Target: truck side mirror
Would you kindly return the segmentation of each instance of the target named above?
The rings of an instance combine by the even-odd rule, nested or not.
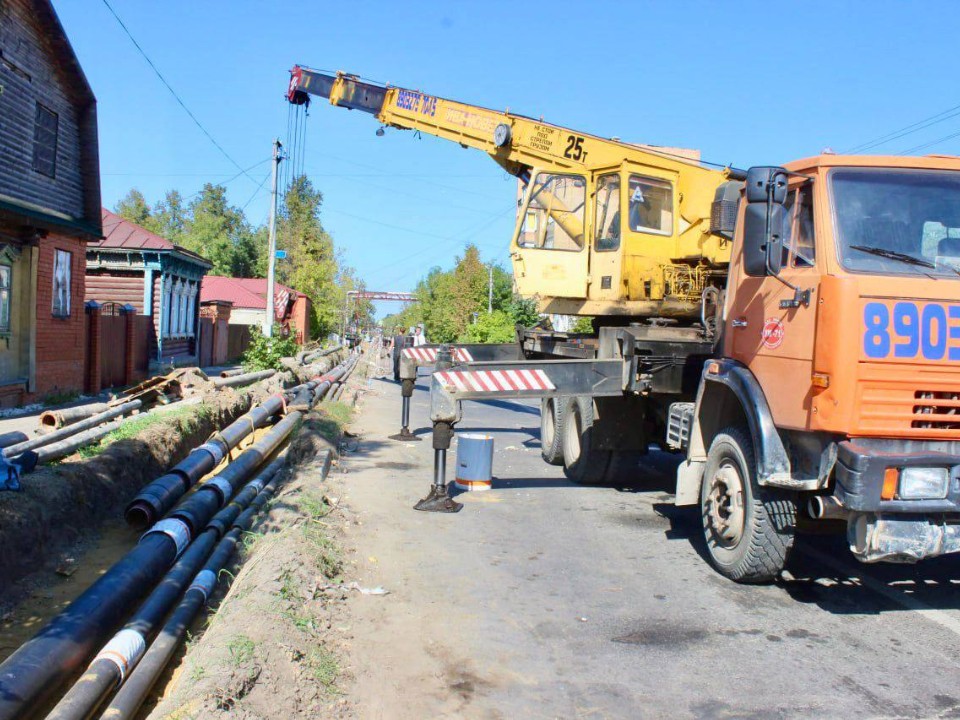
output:
[[[779,275],[782,267],[783,232],[787,214],[784,205],[787,195],[787,171],[778,167],[756,167],[748,169],[745,190],[747,203],[744,219],[743,245],[744,269],[748,275],[758,277]]]

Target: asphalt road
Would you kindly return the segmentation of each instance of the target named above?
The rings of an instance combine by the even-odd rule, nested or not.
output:
[[[849,554],[842,535],[803,535],[783,580],[769,586],[739,586],[719,576],[704,559],[697,511],[672,506],[673,463],[668,455],[654,454],[617,487],[575,487],[539,458],[539,402],[466,403],[459,431],[482,430],[496,435],[493,491],[459,495],[466,507],[457,515],[420,514],[410,508],[427,491],[432,467],[426,377],[421,377],[412,412],[412,427],[422,427],[424,443],[397,443],[385,438],[399,427],[399,386],[374,380],[356,425],[364,434],[344,465],[351,474],[349,502],[363,520],[350,539],[361,579],[390,589],[387,597],[364,597],[354,604],[350,697],[363,718],[475,717],[506,718],[960,718],[960,594],[960,558],[944,558],[916,566],[860,565]]]

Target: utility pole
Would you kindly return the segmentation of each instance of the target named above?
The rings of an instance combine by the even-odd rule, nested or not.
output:
[[[276,254],[276,221],[278,194],[278,173],[279,165],[282,159],[282,146],[278,138],[274,142],[272,176],[272,184],[268,226],[269,230],[268,255],[268,268],[266,310],[262,331],[266,337],[272,337],[272,330],[274,322],[275,306],[275,276]]]
[[[493,264],[491,263],[489,267],[488,292],[488,314],[492,313],[493,286]]]

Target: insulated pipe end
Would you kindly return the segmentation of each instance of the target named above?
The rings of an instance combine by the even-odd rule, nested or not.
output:
[[[39,421],[42,428],[49,429],[57,429],[58,425],[57,417],[55,413],[51,411],[45,411],[40,415]]]
[[[155,517],[153,508],[146,502],[142,500],[135,500],[125,509],[125,521],[132,527],[137,530],[144,530],[153,524]]]

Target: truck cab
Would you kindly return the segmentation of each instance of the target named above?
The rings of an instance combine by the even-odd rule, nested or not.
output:
[[[851,550],[861,561],[914,561],[960,549],[960,159],[949,157],[868,157],[825,154],[780,167],[750,169],[738,212],[717,357],[706,363],[691,420],[687,458],[678,471],[678,504],[701,504],[706,538],[714,564],[725,574],[737,580],[766,580],[781,569],[792,544],[797,511],[815,518],[846,519]]]

